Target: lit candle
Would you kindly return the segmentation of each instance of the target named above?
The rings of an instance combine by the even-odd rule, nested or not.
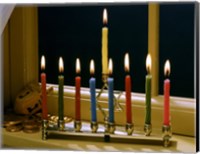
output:
[[[75,101],[75,120],[80,121],[81,116],[80,111],[80,104],[81,106],[80,101],[80,96],[81,98],[80,93],[81,79],[81,77],[77,75],[79,74],[80,74],[80,69],[81,71],[80,64],[80,60],[78,59],[76,59],[76,69],[77,77],[76,75],[75,82],[75,86],[76,90],[75,99],[76,103]]]
[[[130,69],[129,66],[130,68],[129,61],[129,56],[127,52],[125,55],[124,62],[124,64],[125,70],[127,74],[125,78],[125,84],[126,100],[126,115],[127,123],[130,123],[131,125],[132,121],[132,113],[131,108],[132,110],[131,105],[131,78],[129,74],[128,74]]]
[[[146,59],[146,67],[148,75],[147,73],[146,78],[146,85],[145,89],[146,93],[146,113],[145,124],[151,124],[151,85],[152,75],[150,74],[151,68],[151,57],[149,53]]]
[[[91,77],[89,81],[90,88],[90,92],[91,108],[91,120],[92,122],[96,122],[97,121],[96,114],[96,89],[95,91],[96,87],[96,80],[94,76],[95,71],[94,64],[94,60],[91,60],[90,65],[90,71]]]
[[[108,70],[109,72],[109,76],[107,80],[108,80],[108,101],[109,105],[108,103],[109,109],[109,121],[110,123],[114,123],[114,96],[113,92],[114,86],[114,79],[111,77],[112,73],[113,66],[112,61],[112,59],[109,59],[109,66]]]
[[[108,23],[107,11],[105,8],[103,11],[103,21],[104,27],[102,29],[102,74],[107,74],[108,72],[107,73],[108,65],[108,28],[106,27],[107,21]]]
[[[163,121],[164,125],[169,125],[170,123],[170,118],[169,120],[170,116],[170,107],[169,109],[170,103],[169,105],[170,101],[170,81],[168,78],[164,80],[164,123]],[[165,64],[164,70],[164,74],[167,76],[171,75],[170,74],[170,63],[168,59]]]
[[[59,90],[58,104],[59,102],[58,107],[59,120],[63,120],[64,115],[64,111],[63,96],[63,92],[64,88],[63,90],[64,80],[64,76],[62,74],[64,71],[64,66],[62,57],[60,57],[59,60],[59,71],[60,75],[58,76]]]
[[[43,71],[41,74],[41,81],[42,95],[42,119],[48,120],[47,119],[48,116],[47,115],[47,101],[46,86],[46,75]],[[45,58],[43,55],[41,58],[41,70],[44,71],[45,69]]]

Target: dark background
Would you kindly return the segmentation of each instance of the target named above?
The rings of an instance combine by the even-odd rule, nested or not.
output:
[[[94,59],[95,63],[95,75],[97,79],[97,87],[100,88],[102,83],[101,78],[101,30],[103,26],[102,17],[103,9],[107,7],[108,15],[109,39],[109,55],[113,60],[114,67],[113,74],[115,81],[115,90],[124,90],[124,79],[125,75],[124,68],[124,56],[126,52],[129,52],[130,57],[132,82],[132,92],[145,93],[145,78],[146,72],[145,63],[148,50],[148,7],[147,3],[141,4],[133,4],[129,3],[128,5],[121,4],[103,5],[92,5],[62,6],[43,6],[38,8],[39,20],[39,60],[44,53],[46,60],[46,64],[47,82],[57,84],[58,68],[58,60],[61,55],[64,60],[64,65],[65,85],[74,85],[74,79],[76,75],[75,70],[75,62],[76,58],[80,58],[81,62],[81,68],[82,86],[87,87],[89,86],[88,82],[90,77],[89,68],[90,59]],[[162,3],[160,6],[160,45],[159,88],[159,93],[163,95],[164,65],[166,59],[170,59],[171,65],[171,74],[170,78],[171,82],[171,95],[173,96],[194,97],[194,3],[180,4],[168,4]]]

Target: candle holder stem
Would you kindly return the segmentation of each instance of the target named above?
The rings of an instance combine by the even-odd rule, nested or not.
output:
[[[81,121],[77,120],[75,120],[74,125],[75,130],[76,132],[80,132],[82,125]]]
[[[150,124],[146,124],[145,122],[144,128],[145,136],[150,136],[150,135],[152,131],[152,125]]]
[[[92,133],[96,133],[98,128],[98,124],[99,123],[95,122],[92,121],[90,126],[91,126]]]
[[[127,135],[132,135],[134,128],[134,124],[130,123],[126,123],[126,129]]]
[[[62,131],[65,129],[65,125],[64,120],[58,120],[58,128],[61,132]]]
[[[46,140],[47,138],[47,132],[48,124],[48,120],[44,119],[42,121],[42,140]]]
[[[163,137],[163,141],[164,147],[168,147],[170,144],[170,139],[172,135],[171,128],[171,126],[169,125],[163,125],[162,128]]]

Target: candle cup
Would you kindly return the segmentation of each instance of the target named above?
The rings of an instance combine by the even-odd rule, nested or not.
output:
[[[98,123],[96,122],[91,122],[91,127],[92,133],[96,133],[98,128]]]
[[[172,135],[171,130],[171,126],[169,125],[163,125],[162,128],[163,137],[163,141],[164,147],[168,147],[170,144],[170,139]]]
[[[109,126],[108,117],[105,117],[104,120],[105,133],[105,134],[109,134]]]
[[[44,119],[42,121],[42,140],[46,140],[47,138],[47,132],[48,124],[48,120]]]
[[[110,121],[109,126],[109,130],[110,134],[114,134],[115,130],[115,123],[111,123]]]
[[[132,135],[134,128],[134,124],[130,123],[127,123],[125,128],[126,128],[127,135]]]
[[[58,128],[61,132],[62,131],[65,129],[65,124],[64,120],[58,120]]]
[[[74,124],[75,132],[80,132],[82,125],[81,121],[75,120]]]
[[[144,127],[145,136],[150,136],[150,135],[152,131],[152,125],[150,124],[145,124]]]

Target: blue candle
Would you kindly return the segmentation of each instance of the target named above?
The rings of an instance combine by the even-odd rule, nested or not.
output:
[[[114,123],[114,101],[113,97],[114,99],[113,95],[113,91],[114,79],[110,77],[108,79],[108,95],[109,99],[108,97],[109,101],[109,121],[110,123]]]
[[[96,112],[96,88],[95,90],[96,86],[96,79],[93,77],[91,77],[89,81],[90,91],[91,108],[91,118],[92,122],[96,122],[97,121]],[[91,76],[93,76],[95,71],[94,66],[94,62],[95,61],[91,60],[90,65],[90,72]]]
[[[110,77],[107,79],[108,83],[108,98],[109,114],[109,121],[110,123],[114,123],[114,97],[113,93],[114,85],[114,79],[111,77],[113,64],[112,63],[112,59],[109,59],[109,67],[108,69]]]
[[[95,89],[96,85],[96,79],[93,77],[91,77],[89,82],[90,86],[90,93],[91,107],[91,116],[92,122],[96,122],[97,121],[96,114],[96,93]]]

